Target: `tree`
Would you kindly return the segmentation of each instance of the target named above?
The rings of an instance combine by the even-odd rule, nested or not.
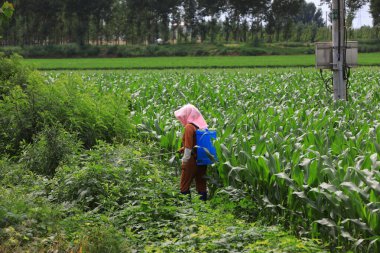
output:
[[[373,25],[376,26],[380,26],[380,0],[371,0],[370,3],[370,11],[373,18]]]
[[[183,3],[183,7],[185,12],[184,19],[185,24],[186,28],[186,35],[185,40],[187,40],[189,35],[190,41],[194,41],[196,37],[197,33],[196,27],[198,22],[197,19],[197,1],[195,0],[184,0]]]
[[[76,30],[76,40],[78,44],[82,46],[88,43],[89,39],[89,25],[92,16],[96,22],[102,22],[109,13],[113,4],[114,0],[66,0],[65,12],[68,19],[74,19]]]
[[[353,21],[355,18],[357,11],[363,7],[368,1],[369,0],[347,0],[346,3],[347,12],[346,21],[346,26],[349,28],[353,27],[352,26]]]
[[[323,15],[321,7],[320,9],[319,7],[314,15],[313,19],[313,23],[316,24],[317,27],[321,27],[325,25],[325,20],[324,22]]]
[[[2,6],[0,9],[0,24],[5,20],[7,20],[11,18],[14,10],[13,4],[10,3],[6,1]]]
[[[276,40],[279,41],[280,37],[280,33],[285,27],[287,34],[286,32],[285,37],[289,38],[288,33],[290,30],[291,24],[291,20],[298,14],[301,7],[304,2],[304,0],[275,0],[272,2],[271,11],[268,13],[271,15],[270,20],[274,22],[275,23],[270,25],[274,25],[275,30],[276,34]]]
[[[7,2],[5,2],[0,9],[0,29],[2,28],[2,25],[4,21],[9,20],[12,16],[14,9],[13,5],[11,3]],[[2,30],[0,30],[0,31],[2,34]],[[0,35],[0,39],[2,38]]]
[[[67,0],[66,10],[67,18],[70,19],[75,19],[76,23],[76,40],[79,45],[83,46],[87,42],[86,37],[88,36],[90,16],[93,11],[94,5],[92,0]]]
[[[219,31],[218,23],[217,21],[220,16],[220,14],[224,9],[226,4],[226,0],[198,0],[198,5],[199,15],[201,20],[204,20],[204,17],[209,16],[211,17],[211,19],[208,23],[208,30],[207,28],[210,38],[210,42],[215,42],[217,35]],[[202,23],[200,29],[200,30],[202,34],[203,25],[202,27]]]
[[[370,1],[368,0],[346,0],[346,14],[347,12],[346,19],[346,25],[349,29],[350,28],[352,27],[352,23],[356,15],[357,11],[361,8],[367,3]],[[332,0],[320,0],[322,4],[323,3],[331,3]]]
[[[313,23],[320,27],[324,26],[324,21],[322,15],[322,11],[321,9],[316,7],[314,3],[306,3],[304,0],[301,4],[300,9],[298,14],[296,14],[295,19],[294,19],[296,23],[301,22],[299,23],[305,24],[309,24]]]
[[[316,7],[314,3],[306,3],[305,1],[301,4],[299,13],[296,15],[295,20],[296,22],[300,22],[304,24],[308,24],[312,22],[315,14],[316,12]]]
[[[209,16],[214,17],[220,13],[224,8],[226,4],[226,0],[198,0],[199,10],[200,15],[205,16]]]
[[[154,0],[156,1],[152,1],[152,11],[156,13],[158,18],[159,26],[160,36],[164,41],[168,41],[169,39],[169,24],[170,20],[169,16],[175,12],[181,3],[181,1],[179,0]]]
[[[253,18],[259,15],[264,14],[269,7],[271,0],[228,0],[226,5],[226,9],[229,15],[233,29],[234,40],[239,41],[240,39],[239,32],[241,28],[241,19],[248,15]]]
[[[223,23],[223,27],[224,37],[226,42],[229,42],[230,34],[231,30],[231,26],[230,21],[228,17],[226,17],[225,21]]]

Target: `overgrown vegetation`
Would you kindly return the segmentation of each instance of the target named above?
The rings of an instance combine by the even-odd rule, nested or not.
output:
[[[203,203],[194,195],[191,200],[178,194],[178,165],[168,163],[169,157],[161,154],[178,145],[178,138],[172,135],[158,140],[144,124],[145,120],[136,128],[137,99],[150,94],[138,94],[130,89],[128,82],[120,85],[106,79],[99,83],[96,76],[42,74],[23,67],[17,57],[10,59],[0,57],[0,65],[8,66],[6,70],[12,72],[14,68],[24,70],[26,84],[21,86],[16,82],[9,82],[0,102],[1,121],[0,138],[2,147],[0,162],[0,252],[191,252],[224,251],[233,252],[305,252],[323,252],[320,246],[309,239],[294,237],[279,227],[267,227],[256,220],[257,207],[248,193],[230,187],[216,191],[215,184],[211,185],[214,197],[209,203]],[[216,170],[210,175],[216,183]]]
[[[281,225],[301,238],[307,237],[322,241],[332,251],[376,252],[379,248],[379,179],[380,131],[378,119],[380,100],[379,74],[369,69],[362,69],[351,73],[350,103],[333,103],[317,73],[311,70],[301,71],[290,70],[258,72],[192,72],[88,73],[80,75],[71,73],[29,73],[25,89],[15,84],[0,102],[2,119],[0,140],[7,145],[0,163],[0,185],[4,194],[0,200],[2,251],[16,252],[31,249],[42,251],[57,249],[98,252],[141,251],[195,252],[204,251],[254,252],[281,251],[289,252],[322,251],[307,239],[300,241],[276,228],[261,226],[260,223]],[[218,129],[219,139],[215,142],[220,162],[209,169],[209,183],[212,200],[206,204],[199,202],[194,195],[191,201],[178,197],[176,173],[175,157],[157,155],[178,149],[182,127],[171,114],[175,109],[189,101],[198,106],[211,126]],[[12,131],[23,126],[21,119],[27,122],[38,122],[22,132]],[[60,157],[51,147],[55,145],[61,145]],[[45,162],[48,157],[60,161],[54,164]]]
[[[56,80],[43,77],[37,72],[31,72],[23,67],[17,56],[10,59],[1,56],[0,61],[2,71],[0,77],[4,80],[1,94],[0,115],[1,126],[0,135],[0,143],[3,148],[0,153],[19,154],[21,140],[31,144],[33,138],[47,126],[59,124],[69,131],[75,132],[86,148],[94,145],[97,139],[103,139],[109,141],[115,138],[120,140],[132,134],[133,127],[129,124],[129,94],[122,90],[114,94],[114,90],[106,87],[101,88],[93,85],[83,85],[83,81],[80,77],[75,75],[70,77],[62,78]]]
[[[55,177],[51,179],[40,177],[28,170],[22,169],[23,163],[15,164],[3,159],[0,164],[1,178],[0,216],[1,238],[0,248],[1,252],[45,252],[57,250],[67,252],[137,252],[195,252],[210,251],[249,252],[254,249],[258,252],[266,252],[272,250],[278,252],[324,252],[309,240],[298,240],[277,227],[267,227],[257,223],[248,222],[244,217],[250,217],[249,207],[253,205],[249,197],[238,191],[226,190],[208,204],[200,203],[195,196],[191,202],[187,198],[183,199],[176,192],[177,181],[174,176],[174,168],[158,160],[136,158],[161,151],[154,145],[138,142],[130,142],[123,146],[117,146],[101,143],[92,149],[73,156],[74,162],[69,165],[60,166]]]
[[[248,56],[271,55],[310,55],[315,53],[315,48],[314,43],[286,42],[276,43],[270,43],[255,42],[251,43],[223,44],[201,43],[203,44],[195,44],[159,45],[150,45],[146,46],[142,45],[100,45],[102,46],[90,45],[81,47],[75,44],[57,45],[23,46],[1,47],[0,51],[7,55],[11,55],[15,53],[19,54],[26,58],[71,58],[84,57],[82,58],[107,57],[115,58],[124,57],[151,57],[174,56]],[[376,52],[380,52],[380,41],[376,39],[371,40],[359,40],[359,52],[363,53]]]
[[[314,48],[312,44],[306,43],[299,43],[265,44],[205,44],[188,44],[168,45],[131,46],[127,45],[105,45],[101,46],[91,45],[81,47],[75,44],[60,45],[13,47],[2,47],[0,50],[6,54],[17,53],[27,58],[56,58],[79,57],[135,57],[158,56],[198,56],[221,55],[277,55],[300,54],[310,54],[314,53]]]

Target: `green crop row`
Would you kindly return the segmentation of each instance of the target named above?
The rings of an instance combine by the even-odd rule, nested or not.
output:
[[[139,136],[153,138],[165,149],[174,150],[178,147],[182,128],[173,115],[174,110],[186,103],[192,103],[200,109],[211,127],[218,129],[219,139],[215,142],[220,162],[212,167],[211,171],[218,175],[219,181],[213,183],[227,185],[246,190],[261,208],[261,213],[271,222],[284,224],[300,235],[307,235],[329,241],[332,249],[351,249],[373,252],[379,250],[380,228],[380,120],[380,74],[370,70],[358,70],[352,73],[349,102],[334,103],[316,72],[285,70],[262,73],[248,72],[183,73],[171,72],[84,74],[83,79],[89,80],[105,90],[126,91],[131,94],[132,123],[138,126]],[[48,74],[53,78],[62,74]]]
[[[249,68],[258,67],[290,67],[294,66],[311,67],[315,66],[315,55],[273,55],[271,56],[219,56],[197,57],[149,57],[127,58],[86,58],[64,59],[24,59],[27,64],[36,66],[38,69],[47,70],[60,70],[64,69],[72,70],[95,69],[163,69],[195,68],[199,69],[210,68],[240,68],[245,67]],[[380,53],[366,53],[359,55],[359,64],[365,66],[380,66]]]

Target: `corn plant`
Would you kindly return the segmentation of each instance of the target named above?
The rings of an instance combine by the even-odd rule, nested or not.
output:
[[[198,107],[212,128],[217,128],[219,138],[214,142],[220,162],[211,169],[218,174],[220,182],[247,191],[261,208],[262,214],[267,216],[269,221],[278,222],[280,216],[283,223],[299,234],[328,240],[332,248],[340,247],[372,252],[380,250],[380,119],[380,74],[370,69],[361,69],[352,74],[349,101],[334,103],[314,71],[278,70],[254,72],[203,72],[185,73],[169,72],[107,73],[89,74],[85,77],[98,84],[100,91],[117,93],[121,91],[130,93],[132,122],[137,126],[139,136],[156,140],[165,151],[179,148],[182,128],[173,115],[174,110],[186,103],[192,103]]]

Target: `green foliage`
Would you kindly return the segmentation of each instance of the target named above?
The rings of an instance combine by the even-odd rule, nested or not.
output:
[[[147,144],[133,141],[124,146],[115,146],[104,143],[100,143],[92,149],[77,155],[75,168],[70,165],[62,165],[52,179],[35,176],[27,180],[30,171],[24,170],[24,180],[17,182],[7,180],[7,174],[21,173],[12,162],[4,160],[0,164],[0,168],[5,177],[0,178],[0,185],[6,183],[13,188],[1,188],[3,194],[0,198],[0,251],[5,252],[24,252],[28,250],[35,252],[60,251],[107,252],[195,252],[210,251],[249,252],[258,247],[261,252],[275,251],[280,252],[302,252],[305,248],[310,252],[323,252],[320,247],[308,240],[300,240],[276,227],[267,227],[246,221],[254,207],[243,191],[236,193],[230,189],[220,193],[209,203],[202,203],[195,195],[191,201],[186,197],[181,199],[177,192],[177,179],[173,177],[175,169],[162,162],[159,157],[143,158],[150,154],[155,154],[160,151],[154,143]]]
[[[125,90],[117,89],[113,89],[112,84],[102,87],[92,84],[83,85],[82,79],[77,75],[70,75],[63,78],[57,79],[54,77],[46,82],[39,78],[35,82],[35,87],[28,87],[29,97],[37,98],[36,105],[36,110],[41,118],[39,121],[47,123],[52,122],[59,122],[67,129],[78,133],[79,138],[84,144],[86,148],[96,144],[96,140],[102,140],[111,141],[114,139],[121,141],[131,134],[131,126],[129,122],[129,95]],[[53,83],[54,81],[54,85],[48,85]]]
[[[380,146],[378,73],[364,68],[351,74],[350,103],[333,103],[313,71],[285,70],[260,71],[188,72],[87,73],[80,75],[65,73],[29,73],[27,88],[13,87],[0,103],[2,125],[1,140],[8,151],[25,149],[25,159],[14,165],[15,157],[0,160],[0,185],[7,193],[0,200],[0,214],[2,218],[2,251],[30,249],[41,251],[58,248],[64,250],[118,251],[126,247],[132,251],[194,252],[209,251],[249,252],[253,250],[298,252],[307,251],[315,252],[321,249],[308,241],[300,241],[276,228],[261,227],[251,222],[262,216],[267,224],[281,224],[301,237],[307,236],[326,240],[331,250],[377,251],[379,228],[379,164]],[[210,184],[214,198],[209,203],[201,203],[194,194],[191,200],[179,197],[177,191],[178,179],[174,177],[175,168],[167,163],[169,156],[155,156],[178,148],[182,128],[171,113],[179,106],[189,102],[198,106],[211,126],[218,129],[219,138],[215,143],[220,163],[209,167]],[[61,159],[55,174],[42,168],[50,164],[40,154],[54,158],[64,158],[66,153],[71,159]],[[74,155],[77,145],[76,136],[92,149]],[[52,178],[38,176],[32,171],[47,172]],[[56,154],[52,147],[60,143],[63,148]],[[34,231],[30,224],[44,226],[39,232]],[[110,145],[114,138],[125,145]],[[24,141],[25,145],[16,148],[17,140]],[[40,207],[42,220],[35,216]],[[26,171],[24,164],[36,169]],[[42,246],[40,242],[48,238],[47,243]],[[221,185],[227,186],[222,190],[216,190]]]
[[[33,186],[25,186],[29,188],[17,187],[7,188],[0,186],[1,193],[0,200],[0,252],[25,252],[26,249],[37,252],[52,250],[56,248],[68,248],[63,239],[64,235],[58,230],[58,223],[62,216],[62,211],[60,207],[49,202],[41,193],[43,190],[43,181],[35,180]]]
[[[312,26],[307,29],[298,31],[299,35],[293,35],[300,38],[289,42],[270,43],[264,44],[258,39],[252,43],[228,44],[211,44],[207,43],[197,44],[159,45],[138,46],[128,45],[111,46],[105,45],[101,46],[91,45],[80,47],[76,44],[58,45],[31,46],[15,47],[1,47],[0,51],[7,55],[14,53],[20,54],[24,57],[29,58],[75,58],[79,57],[86,58],[100,57],[101,61],[105,57],[113,58],[132,57],[164,57],[187,56],[251,56],[274,55],[308,55],[314,54],[314,42],[330,40],[321,38],[331,31],[321,29],[315,30]],[[366,53],[380,51],[378,40],[366,35],[365,27],[358,31],[353,39],[359,39],[359,52]],[[308,41],[304,37],[314,37]],[[77,59],[69,59],[73,62]],[[41,61],[46,59],[37,59]],[[116,62],[121,59],[115,59]],[[81,66],[83,69],[87,66]],[[130,58],[127,60],[135,60]]]
[[[373,25],[375,26],[379,26],[380,24],[380,1],[376,0],[370,0],[370,11],[372,15],[373,19]]]
[[[85,147],[90,147],[95,144],[97,139],[109,141],[116,140],[121,141],[126,137],[131,135],[132,127],[129,121],[129,95],[125,90],[115,89],[109,84],[103,87],[99,87],[94,84],[84,86],[80,77],[76,75],[67,76],[58,80],[54,76],[47,79],[37,72],[32,72],[20,64],[18,56],[3,60],[0,64],[4,70],[1,75],[5,84],[0,102],[0,144],[5,148],[0,152],[6,152],[10,154],[20,154],[20,142],[32,143],[34,136],[48,126],[59,124],[67,131],[78,133],[78,137],[83,143]],[[25,81],[27,85],[19,86]],[[37,145],[44,146],[43,141]],[[47,168],[40,168],[41,172]],[[37,153],[41,151],[28,151]]]
[[[258,207],[257,215],[263,215],[270,224],[280,222],[300,235],[307,235],[328,240],[333,251],[339,248],[348,250],[356,247],[358,251],[378,248],[377,235],[379,234],[378,189],[379,178],[378,167],[379,124],[378,119],[379,106],[378,73],[368,69],[354,71],[351,77],[350,103],[333,103],[315,72],[306,70],[299,72],[292,70],[256,72],[210,72],[180,73],[175,71],[166,73],[156,72],[109,74],[97,73],[99,82],[116,81],[115,86],[129,82],[128,90],[131,94],[134,124],[139,124],[140,133],[147,133],[167,148],[175,150],[177,143],[170,141],[172,137],[180,134],[180,126],[172,115],[172,111],[184,104],[189,102],[198,106],[211,126],[219,130],[219,138],[215,144],[220,162],[212,171],[220,176],[215,185],[222,183],[248,192]],[[149,96],[152,100],[142,100],[141,97]]]
[[[186,56],[231,55],[260,55],[283,54],[302,54],[308,50],[313,49],[312,45],[307,45],[299,42],[297,47],[288,47],[283,45],[271,44],[260,44],[258,41],[258,45],[245,44],[241,44],[237,47],[230,47],[229,45],[206,43],[196,44],[160,45],[150,45],[146,46],[140,45],[129,45],[109,46],[105,45],[101,46],[91,45],[81,47],[75,44],[57,45],[26,46],[20,47],[2,47],[0,51],[8,55],[12,53],[17,53],[27,58],[44,58],[48,57],[53,58],[90,57],[139,57]]]
[[[23,150],[20,161],[25,165],[25,167],[37,173],[51,177],[54,176],[56,168],[62,163],[68,163],[74,154],[78,153],[81,145],[78,141],[76,136],[68,132],[59,125],[54,125],[50,127],[48,126],[34,137],[33,143],[27,144],[22,148]]]
[[[130,252],[131,246],[127,239],[121,230],[112,225],[109,217],[105,215],[86,213],[78,214],[68,217],[61,222],[63,228],[69,236],[66,240],[70,240],[73,245],[72,249],[74,252],[83,251],[81,252],[101,253],[105,252],[110,253],[117,253]],[[59,249],[64,251],[64,246]]]
[[[0,10],[0,26],[4,20],[7,20],[11,18],[13,14],[14,10],[14,8],[13,4],[8,2],[9,1],[5,1],[1,7]]]
[[[40,45],[26,50],[25,57],[28,52],[36,56],[66,57],[70,54],[79,49],[78,55],[86,56],[103,55],[102,45],[137,45],[178,44],[191,42],[196,43],[241,43],[255,43],[258,38],[261,42],[268,41],[295,41],[310,42],[331,40],[331,33],[324,24],[322,9],[314,3],[303,0],[273,1],[268,0],[250,1],[169,0],[140,2],[132,0],[98,0],[94,1],[82,0],[53,0],[49,1],[41,0],[35,0],[34,4],[24,1],[17,3],[17,11],[9,25],[5,27],[5,44],[14,46],[35,45]],[[189,53],[178,50],[156,49],[156,45],[143,50],[151,56],[156,55],[203,55],[209,52],[206,50]],[[368,0],[362,1],[346,1],[347,9],[347,28],[352,27],[352,21],[357,10]],[[372,0],[370,5],[375,27],[378,23],[378,1]],[[367,26],[366,39],[379,39],[378,29]],[[122,47],[119,49],[112,49],[125,56],[129,55],[142,54]],[[349,31],[350,39],[356,39],[356,31]],[[247,53],[246,49],[238,53]],[[98,45],[93,47],[87,47],[87,45]],[[254,52],[250,49],[249,56]],[[78,46],[72,46],[75,42]],[[158,38],[161,42],[157,43]]]
[[[137,155],[143,150],[147,150],[149,146],[134,149],[121,147],[117,151],[109,144],[101,142],[91,150],[87,151],[78,156],[77,165],[67,166],[62,166],[58,171],[54,179],[54,183],[52,195],[57,202],[70,202],[77,205],[84,210],[92,210],[96,209],[102,213],[106,210],[121,209],[127,210],[130,204],[141,199],[136,191],[143,190],[144,185],[141,182],[147,174],[146,179],[150,181],[146,183],[146,187],[153,188],[148,191],[157,191],[162,180],[159,175],[158,168],[142,160],[130,158],[132,154]],[[144,199],[148,198],[149,194],[146,192]],[[152,192],[152,197],[157,194]]]
[[[14,88],[15,86],[26,87],[27,83],[27,78],[30,73],[30,68],[26,67],[22,61],[22,57],[17,55],[13,55],[9,57],[4,56],[4,54],[0,53],[0,100],[5,95],[9,94],[10,90]]]
[[[171,122],[163,122],[165,115],[141,113],[143,102],[140,96],[151,97],[143,90],[135,90],[135,84],[144,88],[144,81],[128,79],[120,86],[118,77],[99,79],[95,74],[84,76],[68,74],[43,74],[31,71],[26,78],[28,86],[22,88],[18,85],[13,85],[0,101],[1,123],[0,139],[5,148],[0,165],[0,252],[174,252],[229,251],[248,252],[259,246],[262,251],[288,251],[297,252],[305,248],[312,252],[320,251],[320,247],[308,240],[302,241],[283,232],[281,228],[269,228],[246,222],[251,219],[249,214],[257,208],[246,192],[241,191],[236,194],[230,190],[216,195],[214,204],[204,203],[193,194],[192,200],[178,193],[178,179],[172,161],[165,152],[176,149],[179,143],[177,130]],[[167,93],[159,81],[157,87],[163,95]],[[139,135],[134,134],[132,125],[138,126]],[[92,149],[81,150],[81,142]],[[231,202],[225,206],[217,207],[230,198]],[[278,238],[282,244],[274,243]],[[157,105],[153,99],[150,104]],[[168,97],[160,96],[169,101]]]
[[[139,70],[150,69],[181,69],[185,68],[198,69],[213,69],[218,68],[222,69],[255,68],[297,67],[315,67],[315,55],[278,55],[276,56],[248,56],[232,57],[220,56],[198,57],[161,57],[139,58],[114,58],[70,59],[29,59],[23,60],[29,65],[33,65],[42,70],[120,70],[135,69]],[[380,53],[368,53],[359,55],[359,65],[364,66],[379,66]],[[292,48],[293,44],[287,44],[286,48]],[[238,50],[245,50],[244,47]],[[310,52],[314,52],[312,48]]]
[[[359,52],[369,53],[370,52],[378,52],[380,49],[380,40],[369,40],[365,41],[358,42],[360,43]]]

